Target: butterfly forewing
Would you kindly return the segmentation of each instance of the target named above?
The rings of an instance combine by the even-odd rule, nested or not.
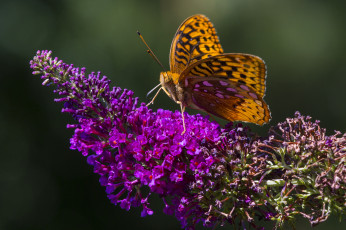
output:
[[[180,75],[179,82],[184,83],[184,79],[189,76],[195,76],[198,80],[198,77],[205,77],[212,76],[221,80],[226,80],[246,86],[250,88],[261,98],[263,97],[265,92],[265,88],[266,68],[263,60],[257,56],[246,54],[224,54],[220,55],[214,56],[198,61],[184,70],[184,72]]]
[[[223,53],[223,51],[213,25],[208,18],[203,15],[194,15],[185,20],[178,29],[175,35],[171,45],[170,56],[170,68],[171,72],[180,74],[186,67],[196,62],[209,56],[217,55]]]

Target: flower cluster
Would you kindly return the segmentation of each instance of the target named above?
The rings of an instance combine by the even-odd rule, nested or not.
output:
[[[274,182],[281,186],[270,188],[272,194],[281,194],[281,197],[273,197],[268,201],[279,210],[276,219],[280,222],[290,219],[294,215],[299,214],[308,219],[313,226],[326,220],[332,213],[345,213],[346,169],[345,165],[346,155],[346,134],[336,131],[334,135],[330,136],[326,136],[326,130],[319,126],[319,121],[312,122],[309,116],[303,116],[297,111],[294,118],[287,118],[285,122],[280,123],[269,131],[270,137],[263,141],[259,141],[255,149],[260,152],[270,154],[267,167],[272,178],[278,177]]]
[[[85,68],[80,69],[51,57],[51,51],[39,51],[30,63],[35,75],[41,75],[44,85],[55,85],[54,92],[59,95],[58,102],[64,102],[63,112],[70,113],[77,122],[67,126],[75,131],[71,141],[71,149],[75,149],[88,157],[87,161],[100,176],[100,184],[106,188],[106,192],[111,202],[126,210],[132,207],[142,206],[142,216],[153,215],[149,200],[152,193],[159,194],[165,204],[164,213],[175,215],[185,229],[192,229],[200,222],[209,227],[227,223],[244,228],[246,222],[251,227],[258,227],[255,219],[273,220],[279,226],[299,214],[309,219],[313,225],[323,221],[332,213],[345,214],[345,168],[346,136],[338,133],[332,136],[326,136],[325,131],[307,117],[298,114],[293,118],[272,128],[268,138],[258,138],[246,127],[230,123],[224,128],[200,115],[185,115],[186,132],[182,134],[183,126],[180,112],[173,112],[160,109],[154,112],[143,104],[139,104],[132,91],[109,87],[110,81],[98,73],[85,74]]]

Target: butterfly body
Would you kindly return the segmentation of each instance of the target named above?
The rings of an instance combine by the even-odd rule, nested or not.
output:
[[[160,75],[160,82],[163,89],[169,97],[171,97],[175,102],[179,102],[183,100],[183,89],[178,83],[179,78],[179,74],[173,73],[169,71],[165,71],[167,72],[161,72]]]
[[[160,73],[160,82],[165,93],[181,106],[183,112],[186,107],[190,107],[204,111],[230,121],[242,121],[255,123],[261,125],[268,122],[271,118],[269,108],[263,99],[265,90],[266,67],[262,59],[254,55],[238,53],[224,53],[212,24],[207,17],[200,15],[194,15],[185,20],[179,28],[172,42],[170,54],[170,71]]]

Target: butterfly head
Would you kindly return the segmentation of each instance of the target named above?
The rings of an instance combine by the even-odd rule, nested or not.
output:
[[[170,97],[177,102],[182,100],[181,96],[179,92],[183,90],[179,87],[178,82],[179,75],[175,73],[169,72],[171,71],[167,71],[165,72],[161,72],[160,75],[160,82],[163,89],[169,97]]]

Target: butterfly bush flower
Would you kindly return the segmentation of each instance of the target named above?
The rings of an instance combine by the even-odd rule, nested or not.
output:
[[[272,221],[276,228],[300,215],[306,218],[313,226],[324,221],[332,214],[345,215],[346,166],[346,135],[338,132],[330,136],[326,136],[326,130],[320,127],[318,121],[313,122],[310,117],[301,115],[297,112],[295,116],[271,128],[267,137],[261,138],[250,132],[248,127],[230,123],[224,128],[200,115],[185,115],[186,132],[184,134],[181,113],[159,109],[155,112],[139,102],[132,91],[116,87],[110,88],[110,81],[99,73],[86,74],[85,68],[80,69],[51,57],[51,51],[38,51],[30,63],[34,75],[40,75],[44,85],[53,85],[58,96],[55,101],[64,103],[62,111],[71,114],[77,123],[66,126],[74,130],[74,134],[70,140],[71,148],[77,150],[87,157],[87,161],[100,176],[100,184],[105,187],[106,193],[111,202],[128,211],[132,207],[142,207],[141,217],[154,214],[150,204],[151,194],[158,193],[165,205],[163,212],[170,215],[175,215],[184,229],[194,229],[197,223],[202,222],[205,227],[212,227],[229,223],[238,228],[261,228],[259,220]]]

